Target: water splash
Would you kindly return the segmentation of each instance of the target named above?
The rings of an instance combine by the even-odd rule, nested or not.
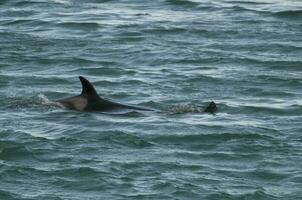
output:
[[[169,108],[168,107],[168,112],[171,114],[175,114],[192,113],[202,113],[204,112],[204,108],[198,105],[187,103],[184,103],[180,104],[174,105]]]
[[[61,104],[57,102],[49,100],[44,94],[38,94],[37,98],[36,96],[36,101],[37,105],[42,105],[50,107],[58,107],[63,108],[65,107]]]
[[[38,94],[38,95],[26,97],[9,97],[2,99],[1,100],[6,108],[13,109],[17,109],[36,108],[43,108],[50,109],[59,108],[63,108],[63,104],[62,106],[60,103],[49,100],[44,94]]]

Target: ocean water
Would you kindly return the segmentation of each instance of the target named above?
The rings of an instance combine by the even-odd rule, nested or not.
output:
[[[163,200],[168,199],[189,200],[194,199],[217,200],[302,200],[302,2],[298,0],[158,0],[151,1],[125,0],[0,0],[0,200],[59,200],[146,199]],[[84,76],[92,82],[101,96],[115,101],[158,109],[163,112],[149,112],[131,111],[115,113],[79,112],[65,109],[55,103],[55,99],[80,94],[81,86],[77,76]],[[202,113],[202,109],[212,100],[218,104],[218,112],[214,115]]]

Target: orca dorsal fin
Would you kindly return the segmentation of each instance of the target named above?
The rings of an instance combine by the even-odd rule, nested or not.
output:
[[[99,96],[96,91],[94,87],[88,80],[81,76],[79,76],[79,78],[81,82],[82,86],[82,90],[81,95],[85,95],[86,96],[99,98]]]

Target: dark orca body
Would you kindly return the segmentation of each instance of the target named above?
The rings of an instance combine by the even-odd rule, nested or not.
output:
[[[98,95],[95,89],[91,83],[86,79],[84,77],[80,76],[79,78],[81,82],[82,86],[82,91],[80,95],[58,100],[57,101],[67,108],[70,109],[81,111],[108,111],[116,109],[129,109],[133,110],[150,111],[155,111],[155,110],[147,108],[127,105],[110,101],[102,98]],[[214,113],[217,109],[215,102],[211,102],[208,107],[203,111],[209,113]]]
[[[79,78],[82,84],[82,92],[80,95],[63,99],[58,100],[56,101],[60,103],[63,105],[67,108],[80,111],[106,111],[116,109],[127,109],[138,110],[149,111],[153,111],[152,109],[146,108],[127,105],[122,104],[114,102],[101,98],[97,93],[95,89],[91,83],[86,79],[85,78],[80,76]]]

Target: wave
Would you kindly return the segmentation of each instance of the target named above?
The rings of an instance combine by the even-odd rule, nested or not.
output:
[[[248,8],[241,6],[235,5],[237,6],[233,6],[226,8],[229,9],[230,9],[236,12],[259,12],[256,10],[254,10],[250,8]]]
[[[107,136],[109,141],[116,144],[120,146],[126,146],[134,148],[142,148],[149,147],[154,145],[153,143],[146,140],[136,135],[118,131],[113,131],[115,132],[109,132],[112,134],[108,135]]]
[[[302,114],[302,105],[296,101],[289,100],[279,101],[273,101],[269,102],[260,100],[253,101],[255,96],[263,97],[267,97],[275,95],[280,98],[284,98],[287,94],[289,99],[296,95],[292,94],[280,93],[265,92],[261,90],[249,89],[243,92],[244,95],[252,95],[252,100],[249,100],[249,102],[235,101],[229,102],[226,104],[220,103],[221,110],[229,114],[237,114],[249,116],[255,116],[259,114],[263,115],[286,116],[298,116]]]
[[[132,70],[126,70],[121,68],[115,67],[88,67],[90,68],[85,67],[87,68],[82,68],[74,70],[73,72],[84,73],[89,75],[93,75],[112,76],[117,76],[132,75],[136,74],[136,71]],[[94,62],[86,59],[80,59],[84,62]]]
[[[231,194],[224,192],[217,192],[213,194],[208,195],[207,194],[206,199],[233,199],[237,200],[244,199],[249,199],[266,200],[280,200],[280,198],[267,193],[262,190],[256,190],[252,192],[248,192],[245,194],[239,194],[241,195],[235,194]]]
[[[63,106],[59,103],[50,100],[43,94],[39,94],[35,96],[25,97],[12,97],[0,99],[0,101],[4,102],[8,102],[6,104],[2,104],[2,106],[6,107],[8,109],[14,109],[33,108],[40,108],[49,109],[62,108]]]
[[[298,60],[296,61],[277,60],[261,60],[254,58],[236,58],[237,62],[240,62],[247,63],[255,65],[264,66],[271,68],[273,70],[279,69],[294,70],[300,71],[302,63],[302,62]]]
[[[264,14],[266,16],[268,15],[276,17],[294,20],[300,20],[302,17],[302,10],[293,10],[277,11],[269,10],[257,9],[250,7],[249,8],[249,4],[254,4],[252,3],[259,4],[255,2],[244,2],[246,3],[241,2],[237,5],[232,6],[225,8],[237,12],[251,12],[260,14]],[[262,4],[271,4],[269,3],[259,3]],[[256,19],[255,17],[254,21]],[[243,5],[246,4],[248,5]],[[260,20],[259,18],[258,21]],[[244,22],[246,22],[245,20]]]
[[[182,9],[180,10],[186,9],[203,11],[207,11],[211,12],[221,10],[222,8],[223,7],[218,4],[206,2],[204,2],[193,0],[165,0],[166,5],[170,6],[176,9]]]
[[[18,194],[7,191],[0,189],[0,199],[7,200],[18,200],[22,198],[18,195]]]
[[[12,4],[14,5],[13,6],[21,7],[25,7],[42,6],[61,6],[66,3],[64,1],[54,0],[45,1],[43,0],[18,0]]]
[[[68,1],[64,0],[46,0],[48,1],[44,0],[14,0],[16,1],[12,3],[14,4],[12,5],[21,7],[30,6],[37,6],[35,5],[39,6],[43,5],[44,6],[61,6],[69,3]],[[4,0],[0,0],[2,1]]]
[[[79,167],[65,168],[61,169],[57,169],[49,171],[49,173],[53,174],[55,176],[61,176],[78,177],[85,177],[92,176],[92,177],[96,175],[97,174],[101,174],[105,173],[96,168],[90,167],[83,167],[77,166]]]
[[[178,26],[167,26],[160,25],[156,26],[152,26],[144,29],[141,31],[146,34],[152,34],[156,35],[167,34],[177,34],[184,33],[188,30],[184,27]]]
[[[256,88],[251,88],[243,89],[239,92],[242,94],[245,95],[251,95],[251,94],[255,96],[271,98],[269,97],[280,97],[284,98],[286,97],[290,98],[295,97],[295,93],[293,93],[289,91],[279,90],[280,91],[268,90],[263,90],[265,89],[254,87]]]
[[[101,131],[91,131],[90,130],[89,135],[86,130],[81,130],[76,133],[71,134],[73,135],[68,134],[69,130],[68,129],[66,134],[61,134],[62,136],[55,139],[53,140],[57,143],[61,143],[64,144],[67,142],[82,142],[83,134],[85,135],[85,141],[92,141],[103,142],[119,148],[124,147],[137,148],[139,148],[137,149],[150,147],[155,145],[155,144],[147,139],[146,139],[135,133],[130,133],[122,131],[115,130]],[[87,148],[83,146],[81,149],[82,152],[85,152],[94,151],[94,148],[88,147]],[[77,138],[79,139],[74,139]]]
[[[14,3],[15,6],[31,6],[37,4],[49,4],[45,1],[33,0],[20,0]]]
[[[120,110],[122,111],[117,111],[105,112],[101,112],[101,113],[109,116],[118,117],[133,118],[145,117],[147,116],[143,113],[138,111],[124,111]]]
[[[11,25],[24,24],[28,24],[33,22],[33,20],[29,19],[16,19],[12,21],[9,21],[2,24],[7,25]]]
[[[20,19],[16,18],[16,19],[9,20],[4,22],[3,24],[6,25],[25,25],[34,27],[51,26],[52,24],[53,23],[44,20],[38,19]],[[28,13],[29,16],[32,13]],[[32,14],[34,14],[33,12]]]
[[[199,3],[197,2],[192,1],[188,0],[166,0],[165,2],[169,4],[169,5],[180,6],[192,7],[192,6],[194,7],[199,5]]]
[[[0,5],[3,5],[7,3],[8,2],[10,1],[8,0],[1,0],[0,3]]]
[[[288,10],[284,11],[274,12],[273,15],[277,17],[284,18],[292,19],[297,20],[301,20],[302,18],[302,10]]]
[[[264,2],[260,2],[256,1],[258,2],[252,1],[243,1],[239,0],[237,1],[228,1],[225,3],[234,4],[241,4],[256,5],[261,5],[270,4],[272,3]]]
[[[262,140],[271,140],[275,139],[271,137],[266,135],[255,133],[223,133],[219,134],[198,134],[178,135],[165,135],[153,136],[152,141],[160,143],[191,143],[189,144],[195,143],[199,143],[202,141],[208,143],[212,141],[216,143],[220,141],[222,142],[225,141],[232,140],[236,139],[236,140],[240,139],[257,140],[255,141]]]
[[[249,105],[247,106],[239,106],[241,107],[240,109],[242,113],[246,113],[250,114],[254,113],[254,114],[258,113],[271,115],[278,116],[300,116],[302,112],[302,107],[300,106],[295,105],[284,107],[279,107],[259,106],[255,106]]]
[[[62,23],[58,23],[55,25],[62,27],[72,29],[87,30],[85,31],[90,30],[96,30],[101,27],[100,24],[93,22],[60,22]]]
[[[25,145],[16,142],[4,141],[0,141],[0,159],[8,161],[13,160],[18,160],[23,159],[27,160],[34,155],[33,154]]]

